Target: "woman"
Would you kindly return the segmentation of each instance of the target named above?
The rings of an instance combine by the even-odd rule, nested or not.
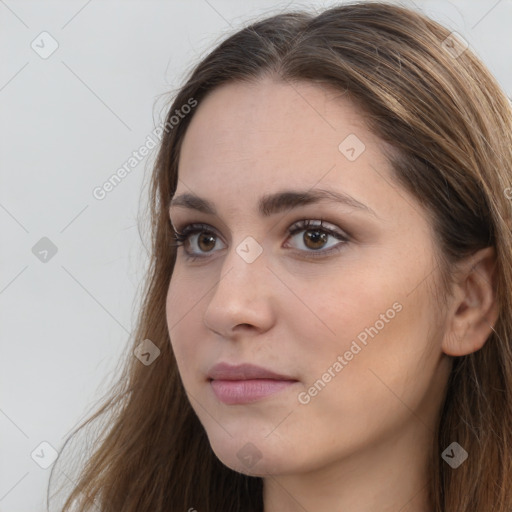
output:
[[[336,6],[317,15],[293,12],[259,21],[229,37],[199,63],[177,95],[168,114],[152,183],[153,251],[144,304],[122,378],[102,407],[86,424],[111,412],[103,431],[63,510],[140,511],[295,511],[510,512],[512,467],[512,246],[510,188],[512,184],[512,111],[506,96],[486,68],[455,34],[419,13],[386,3],[370,2]]]

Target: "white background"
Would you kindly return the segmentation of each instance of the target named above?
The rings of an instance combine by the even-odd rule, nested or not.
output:
[[[40,468],[30,455],[43,441],[60,450],[67,434],[98,399],[127,345],[129,334],[134,327],[149,240],[144,221],[149,174],[156,149],[135,167],[102,201],[92,195],[93,188],[102,185],[143,143],[165,114],[165,106],[172,98],[168,93],[180,85],[185,72],[211,47],[248,20],[289,7],[328,6],[336,2],[288,2],[220,0],[158,1],[0,1],[0,214],[1,236],[0,302],[0,512],[44,512],[49,469]],[[512,0],[418,1],[414,3],[428,15],[461,33],[498,79],[508,96],[512,97]],[[56,51],[44,60],[30,46],[44,30],[59,43]],[[31,250],[42,237],[50,238],[58,252],[46,262],[40,261]]]

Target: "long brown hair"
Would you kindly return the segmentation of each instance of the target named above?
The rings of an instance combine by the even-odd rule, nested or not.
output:
[[[101,431],[94,434],[94,449],[75,479],[66,468],[58,472],[74,484],[62,510],[117,512],[160,512],[196,510],[200,512],[263,512],[262,478],[240,474],[223,465],[213,453],[204,430],[188,401],[171,347],[165,309],[166,295],[177,255],[167,209],[177,187],[180,146],[197,106],[177,121],[175,111],[196,100],[199,104],[216,87],[232,81],[256,81],[266,74],[286,82],[307,81],[334,87],[357,104],[372,131],[397,151],[388,156],[397,182],[412,193],[429,212],[443,263],[438,270],[448,288],[454,263],[488,245],[495,247],[499,317],[484,347],[472,354],[455,358],[432,449],[429,490],[434,512],[512,512],[512,262],[511,205],[512,170],[512,108],[496,80],[470,49],[455,53],[451,31],[418,12],[383,2],[346,3],[317,13],[287,12],[251,24],[225,39],[194,68],[170,107],[150,185],[152,241],[150,263],[137,325],[118,380],[95,414],[74,431],[65,444],[93,420],[103,419]],[[440,455],[455,440],[469,453],[469,459],[454,471]],[[132,355],[136,346],[147,338],[159,348],[160,356],[148,366]]]

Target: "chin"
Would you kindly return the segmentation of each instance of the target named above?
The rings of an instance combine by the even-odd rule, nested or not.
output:
[[[253,437],[248,436],[246,432],[242,439],[236,436],[228,439],[224,439],[220,442],[210,439],[210,444],[217,458],[227,467],[237,472],[250,476],[260,476],[260,477],[286,472],[286,468],[283,467],[283,460],[289,465],[290,461],[287,457],[280,453],[279,447],[274,446],[262,439],[258,434]]]

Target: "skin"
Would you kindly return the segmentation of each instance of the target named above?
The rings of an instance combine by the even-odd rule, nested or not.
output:
[[[251,84],[231,83],[220,87],[199,104],[184,139],[179,164],[179,182],[175,196],[192,192],[215,203],[217,216],[171,205],[171,221],[179,232],[189,223],[205,223],[214,233],[213,243],[198,244],[199,235],[191,235],[188,246],[179,248],[165,306],[170,337],[184,387],[217,457],[227,466],[242,473],[264,477],[264,511],[427,512],[428,457],[453,357],[481,349],[496,317],[492,280],[493,251],[485,249],[464,262],[446,306],[439,311],[434,292],[437,277],[436,244],[428,218],[416,199],[393,181],[390,167],[382,152],[382,142],[369,132],[355,106],[334,91],[312,83],[287,84],[267,77]],[[297,382],[283,391],[250,404],[226,405],[216,398],[207,379],[208,368],[222,360],[232,364],[250,362],[293,377]],[[282,190],[328,188],[348,194],[372,209],[376,215],[343,204],[324,201],[262,218],[256,209],[260,196]],[[360,333],[377,322],[396,302],[402,307],[361,349],[306,405],[298,401],[349,348]],[[351,236],[345,244],[330,235],[324,243],[307,243],[308,228],[289,236],[287,229],[301,219],[324,220],[324,225]],[[365,150],[352,162],[337,147],[351,133],[365,143]],[[252,236],[264,251],[250,264],[235,251],[247,236]],[[249,468],[236,454],[247,443],[254,445],[262,457]],[[313,259],[311,252],[325,251],[339,243],[342,250]],[[185,260],[185,249],[207,258],[194,261]]]

